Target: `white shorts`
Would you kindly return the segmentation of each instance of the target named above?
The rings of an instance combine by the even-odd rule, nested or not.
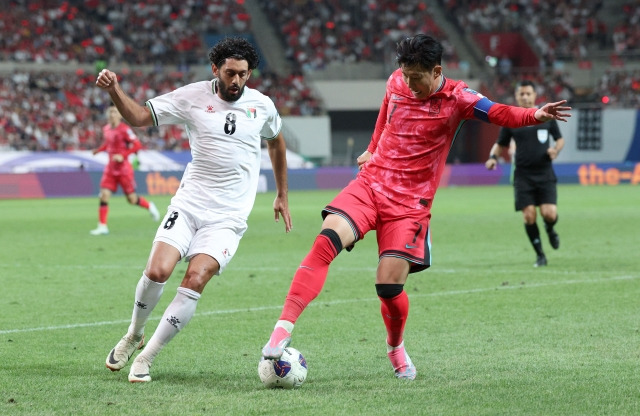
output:
[[[166,243],[176,248],[180,253],[181,257],[187,261],[196,254],[206,254],[212,257],[219,263],[220,267],[217,275],[221,274],[236,252],[242,237],[247,228],[246,221],[236,217],[204,210],[193,213],[169,204],[168,211],[157,230],[154,242],[159,241]]]

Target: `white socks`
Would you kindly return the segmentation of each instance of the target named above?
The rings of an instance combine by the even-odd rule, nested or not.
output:
[[[151,363],[155,357],[166,344],[181,330],[186,326],[195,313],[197,302],[201,294],[190,289],[182,287],[178,287],[176,296],[167,308],[155,332],[140,355],[144,356]]]
[[[274,328],[280,327],[284,328],[287,332],[291,333],[293,331],[294,325],[292,322],[285,320],[278,320]]]
[[[146,324],[150,315],[157,304],[162,294],[165,284],[152,281],[143,273],[137,285],[135,293],[135,298],[131,323],[128,330],[128,333],[138,336],[142,335]]]

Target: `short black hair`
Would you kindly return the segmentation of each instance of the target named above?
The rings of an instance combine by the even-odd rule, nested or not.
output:
[[[524,87],[529,86],[533,88],[535,91],[535,84],[530,80],[523,80],[519,82],[518,81],[517,87]]]
[[[259,55],[253,45],[248,40],[238,37],[225,37],[211,48],[209,52],[209,58],[210,62],[220,68],[228,58],[233,58],[239,60],[246,60],[250,70],[256,69],[260,61]]]
[[[418,34],[412,37],[407,37],[398,42],[396,50],[396,60],[398,65],[410,67],[418,65],[429,72],[437,65],[441,65],[441,60],[443,52],[443,45],[433,37],[423,34]]]

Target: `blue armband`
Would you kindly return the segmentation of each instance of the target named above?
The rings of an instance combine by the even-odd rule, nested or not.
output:
[[[489,123],[489,118],[488,114],[490,109],[495,103],[487,98],[483,97],[475,104],[474,109],[474,115],[476,118]]]

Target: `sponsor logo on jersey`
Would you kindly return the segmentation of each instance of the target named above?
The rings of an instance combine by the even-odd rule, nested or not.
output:
[[[391,99],[393,101],[401,101],[405,99],[401,96],[394,94],[392,94]]]
[[[205,112],[210,113],[214,113],[215,111],[213,105],[207,105],[207,109],[206,107]]]
[[[257,116],[256,108],[251,107],[247,107],[249,108],[246,108],[246,114],[248,118],[253,118],[254,120]]]

